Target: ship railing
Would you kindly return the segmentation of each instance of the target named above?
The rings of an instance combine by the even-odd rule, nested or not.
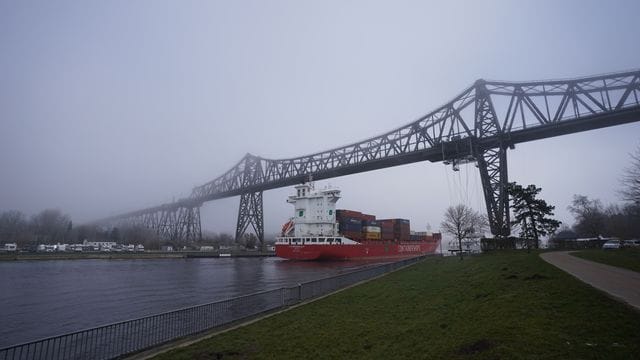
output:
[[[187,307],[172,311],[119,322],[20,344],[0,349],[0,360],[63,359],[112,359],[144,351],[182,338],[216,330],[232,323],[239,322],[310,300],[399,269],[422,260],[431,255],[426,255],[370,267],[338,275],[298,284],[294,286],[265,291],[195,306]]]

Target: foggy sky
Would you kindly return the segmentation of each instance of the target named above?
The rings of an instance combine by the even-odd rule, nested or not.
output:
[[[31,215],[45,208],[58,208],[71,215],[75,224],[167,202],[189,195],[192,188],[215,178],[233,166],[247,152],[268,158],[287,158],[317,152],[374,136],[413,121],[448,101],[479,78],[514,81],[567,78],[640,68],[639,1],[512,1],[466,2],[388,1],[57,1],[0,1],[0,210],[17,209]],[[508,153],[510,181],[541,186],[543,198],[556,207],[556,217],[569,225],[574,221],[566,209],[574,193],[619,203],[616,190],[629,153],[640,145],[640,123],[636,123],[521,144]],[[472,164],[455,173],[441,163],[424,162],[322,181],[340,187],[343,198],[337,205],[386,217],[410,218],[413,230],[438,229],[445,207],[462,202],[484,211],[478,172]],[[239,201],[237,197],[207,203],[202,210],[203,229],[234,232]],[[265,191],[265,232],[273,234],[293,211],[285,201],[292,188]]]

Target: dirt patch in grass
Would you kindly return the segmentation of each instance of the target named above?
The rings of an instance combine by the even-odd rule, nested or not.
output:
[[[240,354],[239,352],[231,351],[229,352],[213,352],[201,353],[194,355],[193,359],[198,360],[219,360],[233,358],[237,358]]]
[[[543,280],[548,279],[550,278],[544,275],[541,275],[537,273],[534,274],[534,275],[526,277],[522,280]]]
[[[457,355],[472,355],[480,353],[491,349],[495,347],[495,341],[487,339],[481,339],[472,343],[464,345],[458,348],[456,352]]]

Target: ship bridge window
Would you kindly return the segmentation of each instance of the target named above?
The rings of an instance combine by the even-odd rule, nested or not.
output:
[[[322,243],[326,242],[325,241],[325,238],[319,238],[318,241]]]
[[[297,189],[297,196],[300,197],[301,195],[300,189]]]
[[[312,238],[311,241],[311,242],[315,243],[316,242],[316,238]]]

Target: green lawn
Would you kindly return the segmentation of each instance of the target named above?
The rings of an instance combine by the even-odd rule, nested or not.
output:
[[[488,359],[593,359],[623,359],[640,358],[640,313],[618,303],[541,260],[537,253],[511,252],[471,257],[461,261],[456,258],[429,259],[412,267],[238,329],[224,333],[196,344],[161,355],[159,359],[269,359],[273,358],[296,359],[345,359],[426,358],[459,359],[475,358]]]
[[[640,249],[636,248],[622,248],[624,249],[612,250],[604,250],[600,249],[586,250],[570,253],[573,255],[585,259],[610,265],[624,268],[638,272],[640,272]]]

